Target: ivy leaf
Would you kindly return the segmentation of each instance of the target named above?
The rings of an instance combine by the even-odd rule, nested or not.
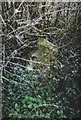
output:
[[[19,112],[20,111],[20,107],[16,102],[15,107],[16,111]]]
[[[27,108],[32,109],[32,104],[31,104],[27,106],[29,107]]]
[[[33,104],[34,108],[38,107],[37,106],[37,104]]]

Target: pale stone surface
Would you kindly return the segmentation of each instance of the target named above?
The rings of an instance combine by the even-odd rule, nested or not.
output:
[[[38,49],[30,54],[30,59],[36,61],[37,61],[37,63],[33,63],[32,66],[34,69],[49,70],[50,69],[50,65],[51,61],[53,61],[56,57],[58,52],[57,47],[57,46],[50,42],[46,39],[42,38],[39,38],[37,41],[37,47]],[[39,62],[41,63],[38,63]]]

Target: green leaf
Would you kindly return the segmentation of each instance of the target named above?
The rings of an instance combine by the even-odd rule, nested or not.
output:
[[[16,111],[19,112],[20,111],[20,107],[16,102],[15,107]]]
[[[63,110],[62,111],[61,109],[60,114],[63,115]]]
[[[31,101],[33,101],[33,97],[31,97],[27,98]]]
[[[39,98],[41,99],[41,96],[39,94],[38,97]]]
[[[27,104],[32,105],[33,104],[32,101],[28,101]]]
[[[29,107],[27,108],[32,109],[32,104],[31,104],[27,106]]]
[[[36,102],[40,104],[42,104],[42,100],[38,98],[37,98]]]
[[[33,104],[34,108],[38,107],[37,106],[37,104]]]
[[[27,108],[27,105],[25,104],[24,103],[23,108]]]
[[[46,104],[46,101],[44,99],[43,104]]]

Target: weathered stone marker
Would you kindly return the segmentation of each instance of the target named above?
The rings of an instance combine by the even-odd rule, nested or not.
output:
[[[37,50],[32,53],[31,52],[30,59],[32,63],[29,64],[33,66],[31,67],[35,70],[39,70],[46,71],[50,70],[50,66],[51,62],[55,59],[58,53],[58,51],[57,46],[50,42],[46,39],[42,38],[39,38],[37,41]]]

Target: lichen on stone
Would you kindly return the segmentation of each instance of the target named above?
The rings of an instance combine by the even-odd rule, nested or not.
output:
[[[58,51],[57,46],[50,42],[46,39],[44,38],[39,38],[37,41],[37,50],[32,52],[30,56],[30,58],[32,61],[36,61],[38,63],[33,63],[33,69],[46,70],[50,69],[50,67],[51,61],[52,61],[56,58]]]

